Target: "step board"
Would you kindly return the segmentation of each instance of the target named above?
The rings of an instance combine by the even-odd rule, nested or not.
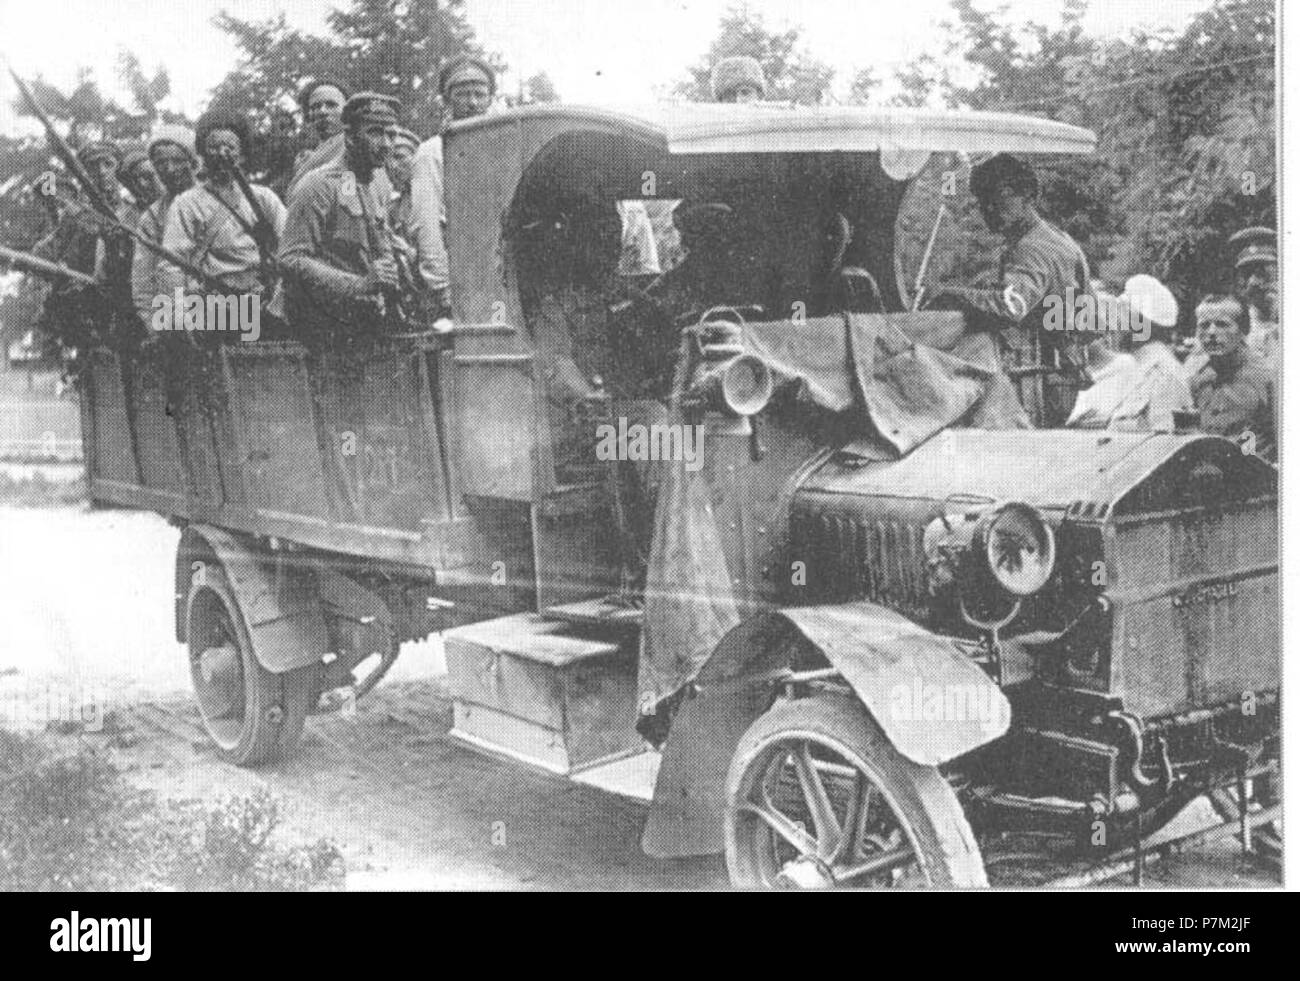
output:
[[[632,628],[641,626],[644,611],[641,607],[631,606],[608,597],[604,597],[548,607],[543,611],[545,616],[577,625],[608,626]]]
[[[623,631],[620,637],[598,636],[565,623],[529,613],[513,615],[455,629],[444,635],[454,720],[451,736],[479,751],[523,762],[557,774],[570,775],[584,769],[644,752],[645,744],[635,730],[636,640]]]
[[[571,779],[575,782],[590,786],[611,794],[647,805],[651,803],[662,754],[654,751],[647,751],[639,754],[610,762],[596,765],[572,774]]]

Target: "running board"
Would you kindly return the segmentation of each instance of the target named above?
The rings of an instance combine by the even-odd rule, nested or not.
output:
[[[588,786],[622,799],[646,805],[651,803],[660,762],[661,754],[652,750],[597,762],[577,771],[568,771],[543,757],[531,755],[490,741],[460,729],[454,728],[448,734],[449,738],[460,745],[479,754],[510,763],[523,765],[533,770]]]

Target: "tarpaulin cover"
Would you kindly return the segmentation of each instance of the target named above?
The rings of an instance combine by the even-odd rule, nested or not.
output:
[[[965,333],[960,314],[924,313],[856,315],[742,325],[745,350],[762,358],[772,370],[778,385],[798,385],[800,397],[834,414],[856,413],[864,442],[900,457],[951,425],[994,430],[1028,428],[1029,421],[1007,376],[1001,372],[996,339],[985,333]],[[693,472],[678,464],[662,463],[654,531],[648,563],[639,688],[643,709],[657,703],[690,681],[724,635],[740,622],[742,613],[732,586],[738,571],[729,569],[712,503],[715,487],[723,478],[706,454],[703,467]],[[683,421],[674,410],[672,422]]]

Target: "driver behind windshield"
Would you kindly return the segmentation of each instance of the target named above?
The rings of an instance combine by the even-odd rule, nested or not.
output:
[[[1045,377],[1028,373],[1020,386],[1020,397],[1035,427],[1057,428],[1066,423],[1078,391],[1077,371],[1073,370],[1068,341],[1070,323],[1061,332],[1044,329],[1046,304],[1054,302],[1072,312],[1074,304],[1064,302],[1069,288],[1077,298],[1091,292],[1090,268],[1081,248],[1069,235],[1043,218],[1036,209],[1039,183],[1032,167],[1015,157],[1000,153],[971,170],[970,187],[987,228],[1002,237],[1005,246],[996,283],[985,287],[951,285],[938,287],[928,308],[962,309],[989,323],[1001,336],[1007,370],[1042,367],[1049,372]]]

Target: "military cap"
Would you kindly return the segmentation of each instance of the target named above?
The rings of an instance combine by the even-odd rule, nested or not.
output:
[[[721,59],[713,69],[711,76],[711,88],[714,101],[724,101],[738,89],[744,86],[756,87],[762,97],[766,97],[767,85],[761,65],[755,58],[747,56],[733,56]]]
[[[1006,186],[1019,193],[1031,198],[1037,196],[1039,188],[1038,179],[1032,167],[1021,159],[1008,154],[998,154],[971,169],[970,188],[973,195],[981,199],[987,198],[997,187]]]
[[[439,92],[445,98],[455,85],[471,82],[482,82],[486,84],[490,95],[496,95],[496,83],[495,74],[489,64],[482,59],[467,55],[462,55],[449,60],[439,71]]]
[[[322,87],[333,87],[338,89],[345,101],[352,95],[350,88],[333,77],[320,77],[309,81],[300,88],[297,99],[300,107],[305,110],[312,93]]]
[[[406,128],[398,126],[396,131],[395,138],[395,144],[402,144],[410,146],[413,149],[418,149],[421,141],[417,134]]]
[[[122,161],[121,152],[115,144],[109,141],[103,140],[87,143],[77,150],[77,158],[82,166],[89,166],[96,161],[106,158],[111,158],[120,166]]]
[[[131,146],[122,153],[119,171],[124,175],[129,173],[134,167],[149,160],[148,154],[144,148],[139,146]]]
[[[1278,262],[1276,230],[1267,227],[1255,226],[1239,231],[1230,237],[1229,244],[1239,249],[1235,264],[1237,268],[1259,263],[1274,263]]]
[[[241,150],[245,153],[249,153],[251,141],[251,128],[246,119],[236,113],[222,110],[210,110],[199,118],[195,128],[196,147],[201,150],[208,135],[215,130],[223,129],[234,133],[239,138]]]
[[[396,98],[375,92],[361,92],[349,97],[342,110],[342,121],[345,126],[365,125],[375,122],[387,125],[396,125],[398,111],[400,104]]]
[[[150,155],[161,145],[169,143],[179,147],[188,153],[192,158],[195,154],[196,139],[194,131],[184,126],[173,124],[165,124],[158,127],[148,141],[147,150]]]

